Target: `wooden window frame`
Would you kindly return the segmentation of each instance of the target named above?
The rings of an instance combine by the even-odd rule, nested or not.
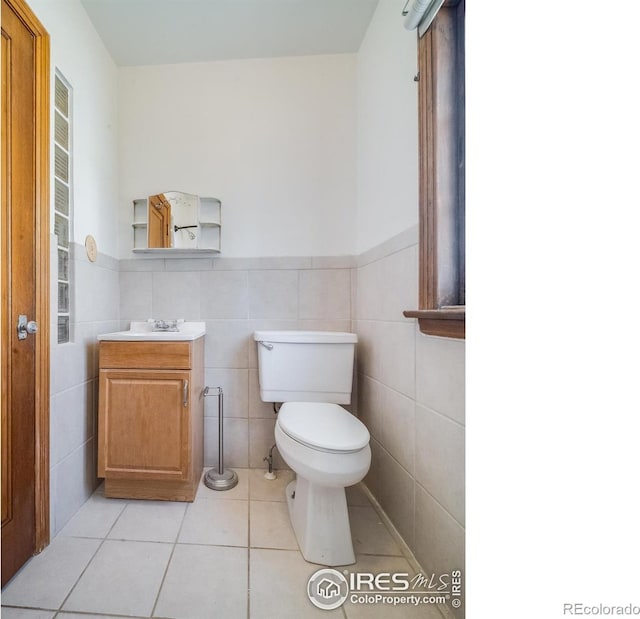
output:
[[[419,90],[419,230],[420,240],[419,263],[419,310],[405,310],[404,316],[417,318],[422,332],[429,335],[457,338],[465,338],[464,223],[465,186],[464,171],[464,22],[465,0],[447,0],[428,29],[418,42]]]

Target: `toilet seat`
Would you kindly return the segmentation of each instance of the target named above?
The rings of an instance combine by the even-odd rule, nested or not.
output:
[[[278,424],[282,431],[294,440],[312,449],[333,453],[350,453],[359,451],[369,444],[370,436],[368,431],[362,422],[339,405],[321,402],[285,402],[278,413]]]

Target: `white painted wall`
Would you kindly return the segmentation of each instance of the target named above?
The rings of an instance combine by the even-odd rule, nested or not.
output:
[[[242,60],[141,67],[120,68],[120,250],[120,258],[130,258],[132,245],[132,199],[163,191],[176,190],[221,198],[223,209],[222,255],[238,257],[352,254],[355,229],[356,175],[356,57],[352,54]]]
[[[357,56],[357,186],[356,245],[354,253],[358,254],[377,245],[414,225],[418,220],[418,140],[417,85],[413,80],[417,70],[417,54],[416,33],[404,30],[402,12],[405,0],[380,0]]]
[[[117,250],[117,189],[118,185],[117,142],[117,69],[95,30],[79,0],[30,0],[30,6],[51,36],[52,108],[54,87],[53,78],[55,67],[61,71],[73,88],[73,175],[74,193],[72,233],[74,241],[83,244],[86,235],[91,234],[96,238],[99,251],[115,257]],[[53,198],[53,177],[52,173],[52,193]]]
[[[119,292],[118,262],[114,259],[118,246],[117,205],[118,174],[117,125],[117,69],[78,0],[29,0],[29,5],[50,34],[52,119],[55,69],[59,69],[72,86],[73,200],[71,269],[72,277],[72,342],[58,345],[56,325],[57,297],[57,256],[55,236],[51,234],[51,321],[50,480],[50,525],[52,535],[56,535],[93,492],[96,485],[96,423],[97,393],[96,334],[115,330],[118,324]],[[88,263],[83,246],[87,233],[96,238],[100,255],[97,263]],[[51,174],[51,228],[53,232],[53,174]],[[53,121],[51,143],[53,152]]]

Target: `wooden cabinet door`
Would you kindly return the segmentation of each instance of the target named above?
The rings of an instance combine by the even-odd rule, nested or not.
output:
[[[108,370],[100,370],[98,469],[98,476],[112,479],[187,480],[190,472],[190,419],[189,384],[191,373],[187,371],[167,370]]]

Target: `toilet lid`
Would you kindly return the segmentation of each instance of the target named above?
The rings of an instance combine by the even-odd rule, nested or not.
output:
[[[311,447],[339,451],[356,451],[362,449],[369,443],[370,435],[363,423],[339,405],[329,403],[307,402],[288,402],[283,404],[278,414],[278,424],[284,432],[294,439]]]

